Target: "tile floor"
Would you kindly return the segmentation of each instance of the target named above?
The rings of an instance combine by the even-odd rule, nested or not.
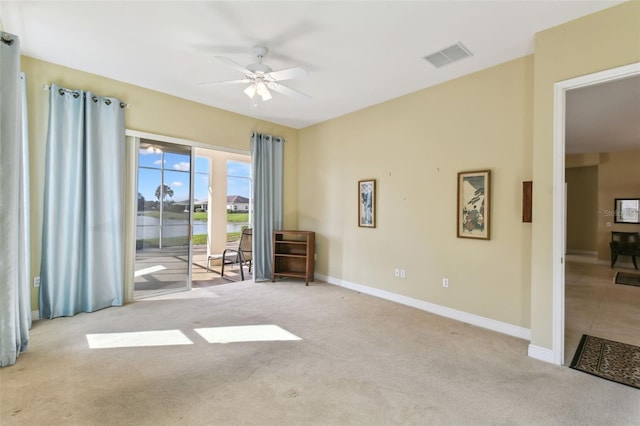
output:
[[[640,346],[640,287],[625,285],[614,284],[615,272],[622,271],[640,274],[640,270],[635,270],[631,267],[616,267],[612,269],[606,265],[597,264],[594,258],[567,256],[565,271],[565,366],[570,364],[583,334],[587,334],[633,345]]]

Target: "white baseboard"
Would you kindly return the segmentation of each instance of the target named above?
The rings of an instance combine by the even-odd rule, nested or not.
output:
[[[535,359],[546,362],[555,364],[554,354],[552,350],[534,345],[530,344],[528,347],[528,356]]]
[[[421,300],[358,284],[319,274],[315,274],[316,279],[332,284],[405,305],[438,315],[470,324],[515,337],[530,340],[531,336],[530,329],[525,328],[483,317],[443,306],[434,304]]]
[[[35,311],[31,311],[31,317],[32,321],[38,320],[40,319],[39,315],[39,311],[37,310]]]

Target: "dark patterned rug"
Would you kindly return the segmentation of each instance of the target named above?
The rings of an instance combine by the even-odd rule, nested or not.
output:
[[[587,335],[583,335],[570,367],[577,370],[616,382],[640,389],[640,347],[591,336]]]
[[[614,282],[617,284],[629,285],[636,286],[640,287],[640,274],[631,273],[623,272],[617,272],[615,278]]]

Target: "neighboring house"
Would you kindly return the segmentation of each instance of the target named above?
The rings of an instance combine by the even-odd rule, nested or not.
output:
[[[194,207],[195,211],[209,212],[208,211],[208,200],[196,200],[194,203]]]
[[[194,201],[194,212],[200,212],[198,211],[207,212],[208,210],[208,200],[198,200]],[[179,206],[183,206],[183,210],[188,213],[188,207],[190,203],[189,200],[182,200],[184,201],[175,202],[174,205]]]
[[[248,198],[238,195],[231,195],[227,197],[227,211],[232,212],[249,212],[250,206],[250,201]]]

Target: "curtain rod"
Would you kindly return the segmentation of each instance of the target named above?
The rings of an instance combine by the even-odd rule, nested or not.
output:
[[[75,90],[68,89],[60,87],[59,90],[61,92],[68,93],[73,95],[77,98],[80,94],[80,92]],[[124,102],[120,101],[121,107],[126,109],[130,109],[131,107],[130,105]],[[43,90],[50,91],[52,86],[48,85],[43,85]],[[111,101],[107,99],[107,104],[111,104]],[[97,100],[97,96],[94,96],[95,100]]]

